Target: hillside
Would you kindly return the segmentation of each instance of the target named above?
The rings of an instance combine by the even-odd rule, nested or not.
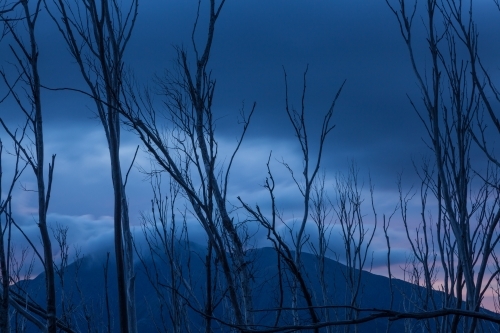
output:
[[[75,313],[69,320],[80,332],[106,332],[107,320],[105,301],[104,265],[105,256],[83,258],[79,262],[69,265],[64,275],[64,303],[67,308],[73,309]],[[168,287],[168,278],[171,272],[169,266],[162,266],[158,273],[149,275],[155,280],[158,276],[160,282],[156,290],[149,281],[147,272],[154,272],[154,263],[150,260],[136,263],[136,275],[137,317],[140,332],[171,331],[171,306],[173,297]],[[205,257],[206,253],[202,246],[191,245],[189,253],[186,249],[178,249],[178,257],[183,264],[184,277],[186,281],[190,281],[189,290],[181,283],[179,290],[184,297],[177,300],[184,305],[185,323],[193,333],[204,329],[202,316],[185,304],[189,303],[192,307],[201,309],[204,301],[205,270],[201,258]],[[253,260],[254,280],[254,309],[275,309],[279,298],[277,259],[273,248],[262,248],[249,251],[248,256]],[[388,278],[363,271],[361,275],[361,284],[358,307],[389,309],[391,291]],[[345,283],[346,266],[336,261],[327,259],[325,265],[325,274],[327,283],[329,305],[343,305],[349,293]],[[392,279],[393,310],[415,310],[411,305],[417,298],[418,293],[422,294],[424,290],[402,280]],[[319,305],[322,297],[317,275],[317,258],[311,254],[303,253],[304,268],[310,288]],[[110,312],[112,332],[118,332],[117,312],[116,271],[114,262],[110,261],[108,276]],[[39,304],[44,304],[44,278],[43,274],[27,283],[30,296]],[[386,332],[388,320],[382,319],[357,326],[359,332]],[[402,320],[391,323],[390,332],[402,332],[413,325],[421,332],[424,322]],[[255,317],[257,323],[263,325],[273,325],[277,311],[257,311]],[[292,317],[290,311],[283,311],[279,325],[292,324]],[[227,318],[222,300],[213,315],[219,318]],[[284,307],[291,307],[291,294],[285,285],[285,293],[283,299]],[[330,320],[343,319],[345,314],[340,309],[336,312],[332,310]],[[229,330],[215,321],[212,326],[216,332]],[[434,301],[439,305],[442,294],[434,292]],[[58,283],[57,300],[62,300],[61,284]],[[299,312],[299,316],[307,319],[307,312]],[[58,311],[61,311],[62,301],[60,301]],[[157,295],[157,290],[161,291],[161,297]],[[32,328],[27,332],[37,332]]]

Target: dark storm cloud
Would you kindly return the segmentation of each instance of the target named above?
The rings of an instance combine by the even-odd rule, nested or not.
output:
[[[420,95],[397,23],[384,1],[348,0],[341,1],[317,0],[260,0],[251,1],[229,0],[223,9],[216,30],[210,66],[217,81],[215,108],[218,117],[217,130],[220,140],[220,156],[230,156],[241,129],[237,122],[243,101],[248,112],[253,102],[257,102],[257,108],[246,138],[236,159],[231,176],[229,200],[236,204],[238,194],[250,205],[269,205],[268,194],[262,186],[267,172],[265,165],[269,154],[273,150],[272,168],[278,184],[279,208],[287,212],[288,220],[301,215],[299,193],[288,172],[279,162],[286,161],[300,175],[302,164],[299,146],[285,112],[285,91],[283,66],[288,74],[290,104],[300,109],[304,70],[308,65],[306,98],[307,122],[311,140],[317,140],[318,128],[338,89],[345,79],[346,84],[336,106],[333,121],[336,126],[325,147],[323,165],[327,175],[327,186],[333,186],[336,173],[346,171],[353,160],[358,165],[367,191],[369,186],[368,173],[372,178],[380,214],[392,211],[398,200],[396,182],[397,173],[402,172],[407,186],[418,182],[413,172],[412,157],[418,164],[422,156],[430,153],[421,140],[425,135],[423,126],[412,109],[406,94],[419,103]],[[112,215],[112,193],[107,146],[102,128],[94,116],[93,101],[76,93],[44,90],[43,98],[47,154],[57,153],[54,189],[50,210],[62,221],[77,221],[68,225],[89,224],[93,233],[110,238],[110,227],[106,217]],[[173,68],[176,54],[173,46],[183,46],[192,54],[190,38],[198,1],[176,0],[172,1],[142,0],[135,31],[126,54],[127,65],[138,80],[138,84],[151,84],[153,77]],[[79,73],[53,23],[43,12],[40,20],[39,42],[42,82],[51,87],[84,88]],[[485,2],[479,2],[481,48],[487,68],[494,68],[500,52],[495,33],[499,29],[495,14]],[[150,209],[149,185],[143,181],[143,175],[134,167],[127,186],[133,225],[139,225],[139,212]],[[122,167],[127,168],[137,144],[135,136],[125,131]],[[17,194],[20,213],[29,216],[34,212],[35,198],[19,190]],[[1,105],[0,114],[14,124],[19,122],[13,101]],[[205,22],[203,6],[196,41],[203,41]],[[10,60],[7,39],[0,44],[3,60]],[[141,152],[137,164],[149,169],[149,159]],[[395,248],[403,249],[404,237],[395,238]],[[91,248],[100,238],[89,238],[84,241]],[[425,44],[421,43],[417,55],[422,56],[426,51]],[[423,38],[422,27],[418,28],[415,38]],[[12,68],[5,64],[4,69],[13,77]],[[402,251],[396,252],[399,263],[404,257]],[[311,152],[316,153],[317,145],[314,141]],[[395,226],[395,235],[402,226]],[[23,181],[29,185],[30,177]]]
[[[389,181],[394,184],[395,174],[403,169],[411,169],[411,158],[421,144],[422,128],[415,113],[411,109],[405,94],[414,88],[414,81],[405,48],[393,17],[383,3],[314,1],[316,2],[301,2],[272,1],[257,5],[253,2],[230,2],[217,28],[211,64],[218,81],[218,98],[216,102],[221,118],[218,128],[220,135],[235,135],[240,129],[235,123],[241,103],[245,101],[247,112],[253,100],[257,102],[257,108],[248,136],[289,140],[291,146],[299,150],[285,112],[285,91],[283,66],[288,73],[290,103],[293,107],[300,108],[303,78],[303,74],[308,64],[306,104],[308,126],[314,146],[317,140],[316,134],[322,120],[342,82],[348,80],[337,103],[333,124],[337,125],[328,142],[323,166],[330,170],[345,169],[350,160],[354,160],[363,166],[365,173],[370,169],[384,185]]]

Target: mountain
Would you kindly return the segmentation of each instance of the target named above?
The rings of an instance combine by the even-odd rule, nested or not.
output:
[[[165,332],[171,330],[171,317],[177,315],[192,332],[204,331],[203,316],[185,304],[189,303],[194,309],[203,309],[204,302],[206,274],[203,261],[207,254],[207,249],[193,243],[188,246],[178,246],[176,250],[176,261],[184,276],[174,274],[170,267],[164,255],[153,260],[148,256],[136,261],[136,293],[138,326],[139,332]],[[77,330],[83,332],[107,332],[108,320],[106,306],[105,270],[106,256],[83,257],[68,266],[63,275],[63,286],[58,277],[56,297],[59,301],[58,317],[63,306],[74,314],[65,318]],[[248,260],[253,264],[253,285],[254,309],[275,309],[279,299],[277,255],[273,248],[261,248],[248,251]],[[391,291],[389,278],[362,271],[358,302],[358,307],[369,308],[389,309],[391,305]],[[350,294],[346,283],[347,267],[337,261],[325,259],[325,274],[328,293],[327,298],[328,304],[341,305],[346,304]],[[419,298],[425,296],[425,290],[402,280],[392,279],[393,310],[414,311]],[[323,299],[320,284],[317,275],[318,260],[313,254],[303,253],[303,268],[310,291],[320,305]],[[110,258],[107,278],[112,332],[119,332],[117,307],[116,270],[114,261]],[[42,274],[32,280],[22,282],[31,299],[40,305],[44,305],[44,275]],[[412,327],[418,331],[435,331],[432,327],[422,327],[426,323],[413,320],[400,320],[391,323],[390,332],[404,332],[406,328]],[[386,332],[388,323],[387,319],[380,319],[359,325],[356,332]],[[278,311],[269,310],[255,312],[256,323],[264,325],[273,325]],[[289,307],[293,304],[289,287],[290,275],[284,270],[284,283],[283,306]],[[214,313],[215,317],[227,319],[229,315],[224,301],[220,301]],[[280,325],[291,324],[293,319],[291,311],[281,311]],[[330,321],[345,318],[344,310],[330,310]],[[214,321],[213,326],[215,332],[229,331],[226,327]],[[443,295],[435,291],[432,295],[436,304],[441,304]],[[176,303],[185,305],[180,312],[175,313],[170,305]],[[172,278],[178,283],[174,286],[179,293],[172,293],[170,282]],[[298,316],[307,321],[307,311],[299,311]],[[28,332],[38,332],[28,322]],[[317,310],[318,315],[324,319],[324,314]],[[213,271],[213,278],[221,272]],[[298,306],[303,307],[305,303],[299,301]],[[222,296],[215,291],[213,295]],[[344,327],[337,327],[343,332]],[[186,326],[180,331],[187,330]],[[352,326],[350,331],[355,332]]]

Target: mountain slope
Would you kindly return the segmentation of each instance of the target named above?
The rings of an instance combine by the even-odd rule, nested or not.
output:
[[[195,309],[202,310],[205,304],[205,267],[203,261],[207,253],[203,247],[193,244],[188,247],[178,246],[176,256],[182,276],[171,270],[169,264],[148,258],[136,262],[137,315],[139,332],[161,332],[170,331],[173,317],[178,316],[183,324],[180,331],[187,331],[188,327],[193,332],[203,331],[204,319]],[[58,280],[57,298],[59,301],[58,316],[60,316],[62,307],[74,312],[65,319],[77,330],[83,332],[107,332],[108,321],[105,295],[109,296],[111,332],[118,332],[117,312],[116,271],[114,262],[110,260],[107,278],[108,282],[108,289],[106,293],[104,269],[105,256],[84,258],[68,266],[63,275],[64,289]],[[291,307],[292,301],[291,293],[289,287],[290,275],[282,271],[285,277],[283,287],[285,291],[283,295],[279,293],[277,255],[273,248],[260,248],[248,252],[248,258],[253,264],[254,308],[270,310],[255,312],[255,323],[273,326],[278,312],[274,310],[280,303],[280,298],[284,307]],[[390,309],[391,305],[391,290],[388,278],[363,271],[360,275],[361,281],[357,306],[364,308]],[[327,288],[326,303],[330,305],[343,305],[349,303],[350,291],[346,284],[347,267],[333,260],[325,259],[325,273]],[[393,310],[416,311],[413,303],[418,301],[418,296],[425,296],[424,290],[401,280],[392,279]],[[317,259],[314,255],[303,253],[303,268],[309,288],[317,304],[322,305],[324,300],[317,274]],[[44,274],[26,283],[30,297],[40,305],[44,305]],[[358,332],[387,332],[387,320],[381,319],[358,326]],[[418,330],[433,330],[432,327],[421,327],[425,322],[401,321],[391,323],[390,332],[403,332],[405,327],[414,326]],[[215,317],[229,320],[230,316],[223,300],[218,305],[214,313]],[[292,311],[282,311],[279,324],[284,325],[293,323]],[[330,320],[345,319],[344,309],[330,310]],[[434,292],[432,295],[436,304],[441,304],[442,293]],[[229,331],[214,320],[213,325],[214,331]],[[299,311],[298,316],[307,321],[307,311]],[[182,304],[180,310],[176,312],[172,304]],[[324,320],[324,310],[317,310],[318,315]],[[216,300],[222,299],[219,294],[215,293]],[[298,306],[305,306],[304,302],[299,301]],[[179,293],[173,293],[172,288],[177,289]],[[28,332],[37,332],[32,328]],[[171,280],[176,281],[173,286]]]

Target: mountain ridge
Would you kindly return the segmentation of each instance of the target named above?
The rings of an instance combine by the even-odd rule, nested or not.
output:
[[[168,278],[178,279],[175,285],[179,292],[177,302],[184,304],[182,312],[183,325],[190,325],[191,331],[196,332],[203,328],[203,317],[192,308],[197,307],[201,309],[203,305],[205,277],[203,259],[207,252],[202,246],[196,244],[192,246],[176,246],[178,264],[183,275],[181,279],[166,265],[155,262],[148,256],[136,261],[136,293],[138,328],[139,332],[169,331],[172,326],[172,301],[176,296],[170,292]],[[111,332],[118,332],[117,312],[116,270],[114,259],[110,256],[107,279],[108,287],[106,292],[105,283],[105,256],[97,255],[84,257],[66,267],[63,277],[63,285],[58,277],[56,282],[58,305],[57,313],[60,317],[62,306],[76,313],[63,319],[78,331],[105,332],[108,324],[106,304],[106,293],[109,301]],[[361,271],[360,295],[357,306],[361,308],[391,309],[391,291],[392,293],[392,309],[403,312],[420,310],[413,304],[425,290],[400,279],[391,279],[392,291],[390,287],[389,278],[366,271]],[[249,250],[246,255],[254,269],[253,284],[254,310],[268,309],[268,311],[255,311],[255,324],[272,326],[277,315],[275,310],[279,293],[277,286],[277,254],[273,248],[266,247]],[[348,300],[350,291],[345,282],[347,267],[335,260],[325,258],[325,276],[328,290],[326,299],[328,305],[344,305],[349,304]],[[304,264],[302,270],[309,286],[311,293],[319,305],[323,305],[323,298],[317,274],[317,257],[305,252],[301,254]],[[29,281],[24,281],[27,290],[33,300],[40,305],[44,305],[44,273]],[[388,319],[378,319],[370,322],[358,325],[358,332],[387,332]],[[420,326],[423,322],[412,320],[391,321],[389,332],[403,332],[408,325]],[[224,320],[229,320],[230,315],[225,312],[222,296],[219,304],[213,315]],[[278,325],[289,325],[293,323],[291,311],[285,310],[282,315]],[[346,312],[338,308],[336,311],[330,310],[330,320],[345,318]],[[216,332],[224,332],[230,330],[215,320],[213,325]],[[291,306],[291,292],[282,295],[284,305]],[[440,305],[443,294],[435,290],[432,294],[436,303]],[[299,317],[307,321],[307,313],[299,310]],[[325,310],[317,309],[318,315],[324,320]],[[306,304],[299,301],[298,306],[303,308]],[[150,280],[156,280],[156,286],[151,285]],[[27,332],[37,332],[30,326]],[[96,330],[88,330],[92,326]]]

